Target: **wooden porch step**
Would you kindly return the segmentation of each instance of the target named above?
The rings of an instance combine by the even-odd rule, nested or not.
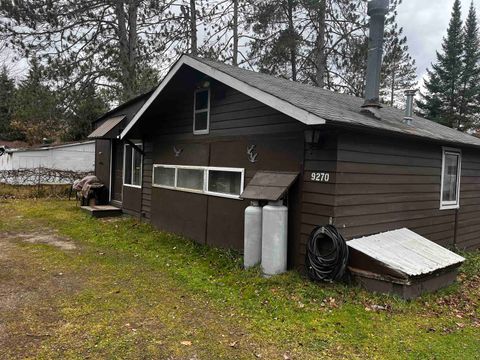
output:
[[[81,210],[88,212],[92,216],[96,218],[114,217],[123,215],[122,214],[122,210],[119,208],[114,206],[108,205],[97,205],[93,206],[81,206]]]

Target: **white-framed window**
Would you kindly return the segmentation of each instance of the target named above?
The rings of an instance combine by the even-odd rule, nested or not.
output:
[[[210,87],[205,89],[199,89],[195,90],[194,95],[194,109],[193,130],[194,135],[209,134],[210,116]]]
[[[134,187],[141,188],[142,179],[142,175],[143,161],[142,155],[139,151],[129,144],[124,144],[124,157],[123,178],[123,182],[124,186]],[[138,148],[142,149],[142,142],[133,142]]]
[[[175,166],[161,165],[153,165],[153,185],[156,186],[168,188],[175,188],[176,184],[176,174],[177,170]]]
[[[244,188],[244,169],[238,168],[210,167],[156,164],[153,167],[153,187],[172,189],[182,191],[199,193],[208,195],[238,199]]]
[[[460,202],[460,190],[461,168],[461,161],[462,155],[461,150],[457,149],[444,147],[442,150],[442,165],[441,188],[441,200],[440,209],[454,209],[459,208]]]

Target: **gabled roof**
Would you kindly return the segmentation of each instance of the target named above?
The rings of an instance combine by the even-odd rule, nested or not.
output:
[[[132,105],[138,106],[140,110],[140,105],[143,105],[146,100],[151,96],[155,89],[155,88],[145,93],[139,95],[125,102],[110,110],[106,113],[92,122],[92,123],[96,123],[112,115],[116,115],[120,113],[126,108]]]
[[[145,103],[122,133],[120,138],[124,138],[181,67],[186,65],[255,99],[307,125],[315,125],[332,124],[356,126],[415,136],[452,143],[474,146],[480,146],[480,139],[418,116],[414,116],[411,126],[403,123],[404,112],[398,109],[386,106],[376,111],[376,117],[360,112],[364,99],[319,88],[301,83],[295,82],[213,61],[187,55],[183,55],[175,64],[161,83]]]

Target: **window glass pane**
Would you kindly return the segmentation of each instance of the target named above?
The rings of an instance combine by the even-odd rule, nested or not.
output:
[[[197,190],[203,190],[204,178],[204,171],[195,169],[178,169],[177,177],[178,175],[177,183],[177,187],[181,188]]]
[[[175,186],[175,169],[173,168],[155,167],[154,170],[154,181],[155,185],[157,185],[173,187]]]
[[[131,184],[132,170],[132,149],[130,145],[126,145],[125,148],[125,157],[124,155],[125,162],[124,167],[125,171],[124,176],[124,183],[127,184]]]
[[[443,178],[444,179],[443,188],[442,201],[457,201],[457,188],[458,184],[457,184],[459,156],[455,154],[451,154],[445,153],[445,164]]]
[[[242,175],[238,172],[225,171],[209,170],[209,176],[208,191],[225,194],[240,195],[241,191],[241,179]]]
[[[196,91],[195,109],[196,110],[208,109],[209,93],[209,90],[206,90],[197,92]]]
[[[206,130],[208,126],[208,112],[201,112],[199,113],[195,113],[195,131],[204,130]]]
[[[141,184],[141,170],[142,158],[141,153],[134,149],[133,153],[133,157],[134,165],[133,172],[132,185],[135,185],[140,186]]]

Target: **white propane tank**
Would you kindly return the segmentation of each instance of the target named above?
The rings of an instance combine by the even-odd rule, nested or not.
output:
[[[269,202],[269,204],[263,207],[262,243],[262,260],[261,264],[263,272],[266,276],[270,276],[286,272],[287,268],[287,250],[288,228],[288,208],[284,206],[282,201],[278,201],[276,202]]]
[[[254,266],[260,264],[261,260],[262,242],[262,209],[257,201],[252,201],[250,206],[245,209],[244,239],[244,267],[249,268]]]

